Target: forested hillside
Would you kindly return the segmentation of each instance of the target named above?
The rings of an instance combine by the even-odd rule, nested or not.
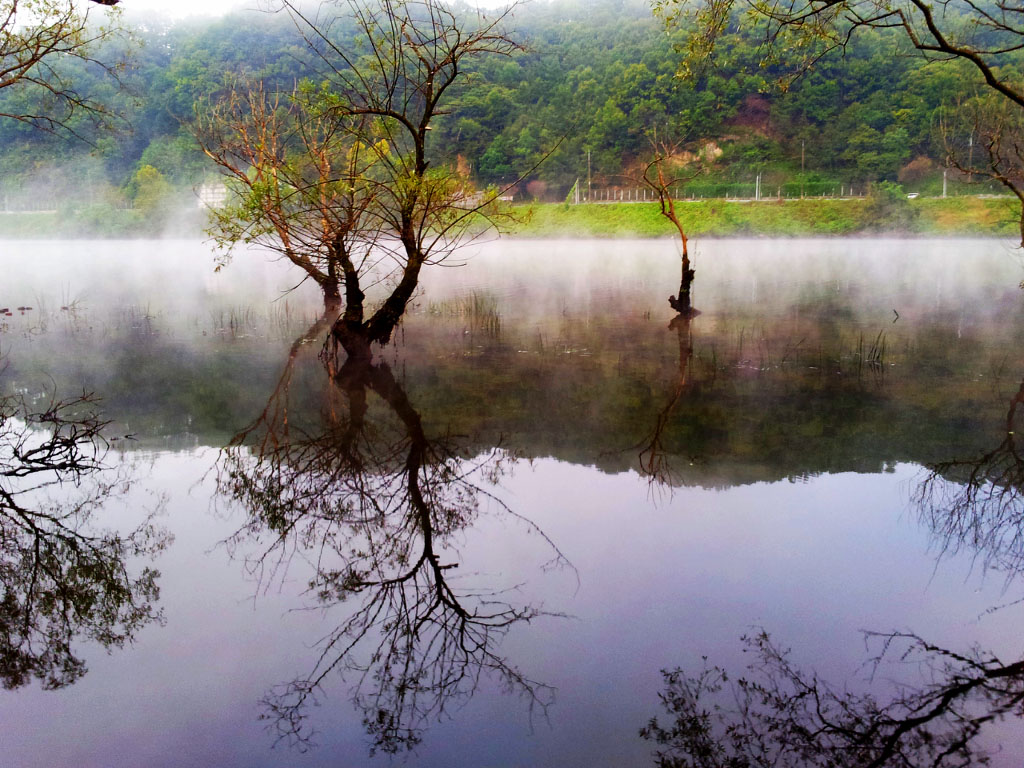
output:
[[[754,175],[761,173],[763,187],[820,193],[881,180],[898,181],[923,193],[939,191],[945,152],[939,128],[940,109],[974,88],[974,74],[952,62],[928,64],[920,57],[894,55],[898,38],[876,30],[857,36],[844,57],[828,57],[785,90],[776,82],[789,63],[779,62],[776,69],[758,67],[757,41],[738,34],[729,36],[718,68],[691,79],[679,77],[680,45],[685,29],[663,27],[644,0],[540,0],[515,8],[512,26],[525,49],[511,58],[489,58],[454,98],[450,112],[437,120],[430,138],[451,162],[459,162],[480,184],[521,182],[518,194],[552,200],[563,198],[576,178],[597,188],[632,185],[655,132],[712,162],[686,188],[691,195],[722,195],[751,189]],[[196,108],[239,75],[256,76],[273,88],[289,89],[301,78],[317,79],[316,65],[291,21],[283,15],[247,12],[212,20],[172,22],[126,17],[136,39],[124,45],[128,60],[121,88],[77,61],[74,76],[80,91],[99,94],[121,117],[113,131],[72,125],[81,136],[44,133],[17,121],[0,121],[0,205],[9,210],[71,207],[84,212],[133,207],[151,219],[192,198],[194,189],[214,172],[197,147],[189,127]],[[13,112],[13,99],[25,104],[38,96],[27,89],[6,89],[0,96],[0,112]],[[114,59],[124,52],[107,49],[100,58]]]

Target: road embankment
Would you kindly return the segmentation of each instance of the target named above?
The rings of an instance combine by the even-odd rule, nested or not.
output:
[[[958,197],[954,198],[921,198],[907,201],[895,210],[880,210],[866,198],[818,198],[758,201],[706,200],[677,202],[676,210],[688,236],[843,236],[888,233],[927,236],[977,236],[1010,237],[1019,236],[1019,203],[1013,198]],[[559,236],[640,238],[676,236],[674,226],[661,215],[657,204],[652,202],[566,205],[556,203],[513,206],[520,220],[512,230],[513,236],[538,238]]]

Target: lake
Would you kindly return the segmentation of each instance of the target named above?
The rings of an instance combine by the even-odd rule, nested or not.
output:
[[[26,508],[69,511],[73,532],[98,537],[147,532],[114,558],[114,576],[81,566],[28,572],[6,506],[0,554],[6,609],[0,612],[2,763],[12,766],[320,766],[385,764],[395,759],[419,766],[654,766],[656,745],[639,731],[653,716],[668,728],[662,670],[722,667],[733,681],[755,662],[790,702],[807,681],[839,711],[898,700],[884,716],[899,717],[966,674],[985,684],[934,724],[939,741],[956,722],[983,717],[975,747],[994,751],[993,765],[1021,765],[1024,751],[1020,730],[1024,544],[1024,466],[1014,439],[1024,368],[1024,260],[1010,243],[993,240],[752,240],[698,241],[693,319],[674,319],[666,298],[679,286],[679,257],[672,241],[499,241],[476,246],[429,270],[402,326],[371,368],[353,370],[327,348],[317,292],[260,252],[243,252],[217,273],[208,245],[190,241],[1,242],[0,387],[34,414],[89,392],[111,449],[100,468],[73,481],[23,491]],[[155,593],[122,647],[110,642],[132,600],[110,597],[121,568],[129,581],[151,567]],[[45,686],[33,671],[70,656],[87,667]],[[82,590],[91,619],[46,610],[73,589]],[[38,579],[53,578],[53,593],[32,599]]]

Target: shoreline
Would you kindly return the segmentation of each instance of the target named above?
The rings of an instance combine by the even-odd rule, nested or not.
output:
[[[903,199],[883,206],[864,198],[816,198],[750,201],[717,199],[678,201],[677,212],[689,239],[881,237],[911,239],[943,237],[1020,239],[1020,203],[1013,197],[985,197]],[[509,212],[519,219],[500,236],[515,239],[678,239],[678,232],[660,212],[657,202],[540,203],[510,206]],[[161,238],[205,239],[203,216],[191,211],[158,220],[142,221],[137,211],[112,211],[101,217],[92,210],[85,212],[4,213],[0,218],[0,239],[14,241],[69,239],[100,240],[129,240]]]
[[[867,199],[814,198],[761,201],[703,200],[677,205],[677,212],[688,238],[718,237],[722,238],[865,237],[883,236],[908,238],[961,237],[1020,238],[1019,203],[1015,198],[977,197],[925,198],[898,201],[896,205],[880,208]],[[675,228],[661,213],[656,202],[573,204],[542,203],[512,208],[514,213],[522,212],[523,220],[511,228],[510,235],[518,238],[573,237],[596,237],[604,239],[643,238],[679,238]]]

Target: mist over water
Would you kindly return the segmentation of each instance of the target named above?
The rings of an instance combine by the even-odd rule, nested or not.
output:
[[[545,718],[485,671],[472,694],[424,724],[422,743],[406,758],[411,765],[646,765],[652,748],[637,731],[659,709],[660,668],[714,663],[740,670],[747,660],[737,639],[761,626],[791,650],[795,662],[854,690],[867,690],[863,630],[907,629],[947,649],[979,646],[1012,661],[1020,657],[1020,606],[984,613],[1020,597],[1019,576],[993,565],[969,542],[952,548],[914,506],[913,495],[932,462],[981,455],[1005,438],[1006,404],[1024,376],[1020,251],[993,240],[698,240],[694,304],[701,312],[684,331],[671,327],[667,297],[678,286],[679,254],[673,241],[497,241],[457,255],[463,265],[430,267],[393,344],[380,353],[429,437],[445,441],[459,461],[485,464],[497,449],[509,465],[479,481],[486,495],[440,544],[455,590],[497,592],[517,605],[541,606],[550,614],[512,627],[496,648],[528,676],[557,690]],[[217,491],[218,451],[273,403],[296,341],[318,317],[319,293],[262,253],[241,251],[218,273],[209,246],[193,240],[0,242],[0,307],[33,307],[0,319],[4,390],[34,393],[94,391],[130,449],[153,459],[142,493],[168,495],[161,521],[176,540],[157,560],[166,624],[145,627],[131,647],[111,652],[82,641],[90,672],[72,687],[46,693],[34,685],[0,694],[4,754],[11,764],[287,766],[388,763],[368,756],[369,736],[351,700],[356,673],[325,677],[320,705],[310,711],[319,747],[303,754],[274,743],[258,703],[274,687],[309,673],[317,645],[359,602],[321,605],[307,589],[319,557],[297,541],[287,568],[269,583],[247,566],[274,539],[265,532],[226,546],[252,512]],[[288,390],[290,425],[314,438],[346,409],[323,375],[320,338],[299,347]],[[666,470],[653,478],[639,456],[683,376],[687,382],[659,437]],[[373,390],[367,415],[376,435],[401,434],[403,422]],[[1024,748],[1010,732],[993,764],[1017,765]],[[551,569],[551,541],[572,566]]]

